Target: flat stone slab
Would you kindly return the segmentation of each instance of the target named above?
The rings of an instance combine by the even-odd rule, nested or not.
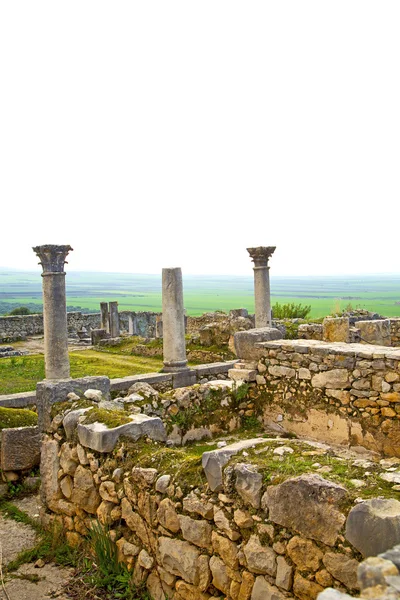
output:
[[[215,450],[203,453],[202,458],[202,465],[211,491],[219,491],[223,490],[223,468],[229,461],[231,457],[246,449],[262,443],[266,443],[268,440],[264,438],[252,438],[254,439],[243,440]]]
[[[389,348],[385,346],[356,343],[330,342],[325,342],[317,340],[304,340],[300,339],[296,340],[284,339],[280,340],[261,342],[257,342],[256,346],[260,349],[268,349],[285,350],[302,353],[306,353],[311,352],[315,354],[327,355],[328,354],[338,355],[338,354],[368,359],[382,359],[386,358],[400,361],[400,348]]]
[[[28,427],[22,427],[3,429],[1,437],[1,461],[0,459],[1,468],[5,471],[17,471],[29,469],[39,464],[40,460],[40,455],[41,435],[37,426],[30,426]]]
[[[122,435],[134,441],[138,440],[141,436],[146,436],[155,441],[165,442],[167,435],[162,420],[158,417],[151,417],[144,414],[136,414],[131,416],[131,422],[114,428],[108,428],[105,424],[97,422],[90,424],[77,424],[77,432],[80,444],[83,446],[99,452],[111,452]]]
[[[0,395],[0,406],[7,408],[24,408],[36,404],[36,391],[30,392],[25,392],[14,394],[4,395]]]

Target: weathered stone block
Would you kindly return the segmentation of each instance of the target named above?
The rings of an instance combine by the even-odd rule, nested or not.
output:
[[[16,471],[30,469],[40,463],[40,455],[41,435],[37,426],[33,427],[23,427],[3,429],[1,433],[1,469],[5,471]]]
[[[252,329],[246,331],[239,331],[234,334],[234,345],[236,354],[239,358],[249,360],[257,360],[262,354],[264,352],[255,346],[258,342],[264,342],[283,338],[282,332],[275,328],[269,327]]]
[[[210,487],[211,491],[220,491],[223,489],[222,480],[222,470],[232,456],[245,449],[261,443],[265,443],[267,441],[263,438],[255,438],[253,439],[245,440],[231,444],[222,448],[208,452],[203,453],[202,458],[202,465]]]
[[[347,491],[343,487],[328,481],[317,475],[311,474],[289,479],[283,483],[275,486],[268,486],[265,501],[269,511],[269,519],[278,524],[292,529],[312,539],[323,542],[328,545],[333,546],[345,521],[345,517],[340,510],[340,505],[347,495]]]
[[[250,504],[254,508],[259,508],[260,506],[262,483],[262,476],[260,472],[259,474],[254,466],[241,463],[235,465],[234,472],[236,477],[235,488],[240,497],[243,499],[246,504]]]
[[[166,537],[159,537],[159,551],[161,564],[168,572],[180,577],[189,583],[197,585],[199,581],[198,565],[198,561],[200,553],[194,546],[187,542],[175,539],[171,539]]]
[[[346,537],[350,543],[354,545],[364,557],[374,556],[387,550],[400,543],[400,502],[394,499],[385,499],[376,498],[362,502],[353,507],[348,516],[346,524]]]
[[[99,452],[111,452],[114,448],[120,436],[124,436],[134,441],[138,440],[141,436],[146,436],[156,441],[166,441],[166,432],[163,423],[159,417],[152,417],[142,414],[135,414],[131,416],[131,422],[117,427],[109,428],[102,423],[97,422],[85,425],[79,423],[77,427],[79,441],[82,446],[87,447]]]
[[[357,327],[360,331],[361,341],[362,344],[371,344],[385,346],[391,346],[391,339],[390,320],[372,320],[368,321],[357,321]]]
[[[330,342],[342,342],[349,343],[349,317],[342,317],[336,318],[326,317],[323,322],[323,340]]]
[[[334,369],[329,371],[325,371],[317,374],[312,377],[311,383],[313,387],[320,388],[343,389],[350,386],[349,381],[349,372],[345,369]]]

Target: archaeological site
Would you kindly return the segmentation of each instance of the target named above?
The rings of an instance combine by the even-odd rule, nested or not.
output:
[[[236,306],[228,314],[217,312],[195,317],[186,315],[181,268],[162,268],[162,313],[119,311],[117,302],[101,302],[98,314],[66,313],[65,262],[71,246],[44,245],[33,248],[42,266],[43,315],[0,317],[0,362],[27,356],[26,340],[43,338],[45,373],[34,389],[0,396],[0,539],[2,550],[0,599],[47,598],[122,598],[142,600],[280,600],[400,599],[400,319],[359,311],[323,319],[320,323],[275,319],[271,309],[269,263],[276,247],[247,248],[254,271],[255,316]],[[111,362],[125,359],[118,349],[128,348],[131,355],[163,358],[157,371],[114,377],[103,374],[71,377],[73,350],[94,350]],[[106,567],[118,575],[102,595],[80,575],[87,561],[106,581]],[[63,540],[69,563],[46,551],[31,551],[50,537]]]

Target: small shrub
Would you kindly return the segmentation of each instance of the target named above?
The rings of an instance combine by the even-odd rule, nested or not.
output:
[[[15,308],[8,314],[11,316],[15,316],[28,315],[33,314],[29,308],[24,306],[20,306],[20,307]]]
[[[304,319],[308,316],[311,311],[311,305],[302,305],[301,303],[297,304],[293,303],[281,304],[277,302],[272,307],[272,314],[274,319],[292,319],[297,318]]]

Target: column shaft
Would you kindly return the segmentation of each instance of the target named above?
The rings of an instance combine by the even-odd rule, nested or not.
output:
[[[107,333],[110,333],[110,327],[109,316],[108,303],[106,302],[101,302],[100,304],[101,318],[101,323],[100,327],[101,329],[105,329]]]
[[[255,324],[256,328],[266,327],[271,326],[272,322],[271,313],[270,286],[269,271],[268,260],[275,250],[275,247],[256,247],[247,249],[254,263],[254,283],[255,305]]]
[[[119,319],[118,310],[118,302],[114,301],[116,302],[110,302],[109,304],[110,320],[110,332],[111,338],[114,338],[119,337],[120,333]]]
[[[180,268],[167,268],[162,270],[162,313],[163,335],[163,346],[164,372],[173,372],[187,370],[186,346],[185,341],[185,328],[183,298],[183,293],[182,274]]]

